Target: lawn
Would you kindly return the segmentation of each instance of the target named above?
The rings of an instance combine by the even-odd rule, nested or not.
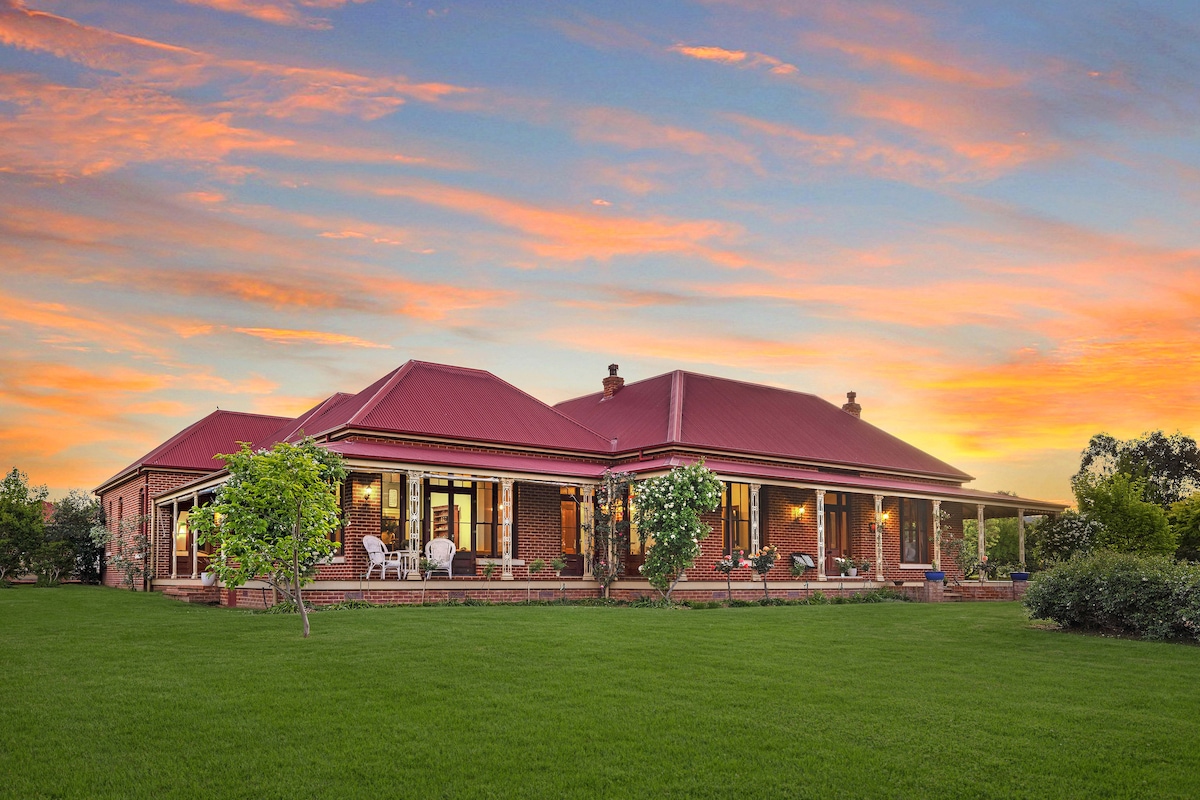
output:
[[[1034,627],[1017,604],[893,604],[693,610],[560,607],[391,608],[315,613],[312,639],[302,641],[298,618],[185,605],[160,596],[89,587],[0,590],[0,795],[16,797],[856,797],[1200,797],[1200,648],[1066,634]]]

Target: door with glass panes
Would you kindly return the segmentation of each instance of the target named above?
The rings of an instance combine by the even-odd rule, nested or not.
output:
[[[850,511],[849,494],[841,492],[826,492],[824,502],[826,550],[826,574],[835,575],[839,573],[838,559],[853,556],[851,540],[850,521],[851,515]]]

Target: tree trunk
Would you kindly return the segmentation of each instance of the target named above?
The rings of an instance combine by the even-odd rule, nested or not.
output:
[[[293,572],[296,603],[302,619],[303,627],[303,638],[308,638],[310,634],[310,627],[307,613],[302,596],[301,587],[301,579],[299,567],[298,555],[300,544],[300,527],[302,504],[302,500],[298,500],[297,507],[297,514],[294,531]]]
[[[727,604],[731,602],[732,598],[731,589],[731,573],[726,571],[727,587]]]
[[[764,591],[765,599],[770,599],[768,586],[765,572],[762,577],[764,587]]]

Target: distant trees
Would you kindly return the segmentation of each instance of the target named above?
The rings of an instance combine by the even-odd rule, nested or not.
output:
[[[85,492],[74,490],[53,505],[53,511],[48,521],[45,511],[48,492],[45,486],[31,486],[25,473],[14,467],[0,482],[0,582],[21,574],[34,573],[39,585],[52,586],[73,575],[86,583],[99,583],[104,542],[94,539],[93,530],[103,522],[100,504]]]
[[[1046,561],[1057,561],[1096,550],[1165,555],[1194,559],[1200,557],[1200,448],[1195,439],[1178,432],[1168,435],[1159,430],[1125,441],[1103,433],[1093,436],[1081,455],[1080,468],[1071,480],[1079,513],[1068,513],[1038,527],[1034,535],[1039,555]]]

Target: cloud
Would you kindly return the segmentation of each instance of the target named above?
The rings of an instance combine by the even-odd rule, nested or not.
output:
[[[659,217],[644,218],[546,208],[493,195],[427,182],[393,183],[383,185],[360,185],[358,189],[383,197],[398,197],[484,219],[527,236],[519,245],[540,256],[567,261],[591,258],[603,261],[622,255],[665,253],[680,253],[696,255],[712,260],[739,260],[735,254],[708,246],[708,242],[734,240],[741,230],[731,224],[705,220],[681,220]]]
[[[744,144],[730,137],[711,134],[693,129],[660,123],[645,116],[625,109],[594,107],[575,113],[577,135],[584,140],[614,145],[633,150],[664,150],[689,155],[715,158],[753,168],[757,167],[757,158],[751,149]]]
[[[326,9],[339,8],[346,5],[351,0],[300,0],[296,2],[289,0],[181,0],[181,2],[206,7],[223,12],[241,15],[264,22],[277,25],[318,29],[328,29],[332,27],[331,22],[325,18],[308,16],[307,10],[315,8]],[[370,0],[354,0],[354,2],[366,2]]]
[[[988,71],[972,70],[952,63],[958,56],[945,47],[931,47],[926,43],[924,49],[880,46],[816,32],[804,35],[803,41],[810,46],[834,50],[850,57],[858,64],[869,67],[880,67],[907,76],[935,82],[979,89],[1004,88],[1024,83],[1025,77],[1001,68],[992,68]]]
[[[797,67],[772,56],[761,53],[727,49],[715,46],[688,46],[681,44],[675,44],[667,50],[695,59],[716,62],[723,64],[754,68],[764,68],[775,75],[790,75],[798,72]]]
[[[311,345],[346,346],[362,348],[374,348],[391,349],[390,345],[372,342],[355,336],[321,331],[265,328],[235,327],[233,331],[274,343],[288,345],[292,344]]]

